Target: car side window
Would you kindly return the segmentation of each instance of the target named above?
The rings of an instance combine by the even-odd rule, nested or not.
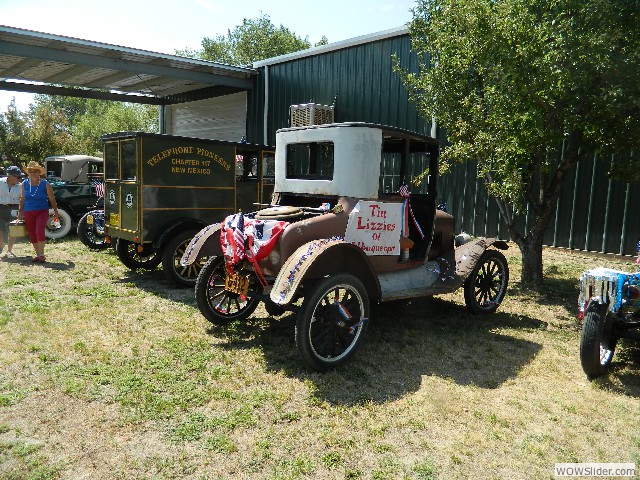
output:
[[[401,153],[383,153],[381,158],[379,192],[381,194],[388,194],[395,193],[399,190],[401,182]]]

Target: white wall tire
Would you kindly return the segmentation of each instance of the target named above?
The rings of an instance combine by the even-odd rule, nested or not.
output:
[[[54,213],[53,209],[49,209],[49,218],[45,230],[45,237],[51,239],[59,239],[64,237],[70,232],[72,225],[72,219],[69,213],[60,207],[58,210],[59,227],[54,225]]]

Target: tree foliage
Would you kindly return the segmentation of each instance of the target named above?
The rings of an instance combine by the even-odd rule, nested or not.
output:
[[[542,239],[566,175],[577,163],[597,154],[610,158],[611,153],[632,151],[640,140],[640,0],[418,0],[409,29],[413,47],[423,60],[417,74],[399,70],[425,118],[435,118],[448,133],[448,144],[442,153],[445,162],[474,160],[490,194],[495,197],[512,238],[520,247],[523,257],[522,283],[539,283],[542,279]],[[535,215],[527,233],[518,229],[516,217],[526,206]],[[625,155],[623,163],[611,163],[611,173],[632,172],[637,176],[640,169]]]
[[[283,25],[276,27],[271,21],[269,15],[261,14],[257,19],[244,18],[241,25],[236,26],[233,30],[228,30],[226,35],[217,35],[213,38],[205,37],[202,41],[202,51],[194,51],[184,50],[176,52],[179,54],[232,65],[248,65],[257,61],[309,48],[312,46],[307,37],[301,38]],[[324,35],[316,46],[327,44],[327,39]]]
[[[158,132],[158,118],[157,107],[144,105],[71,97],[36,95],[35,100],[26,112],[20,112],[12,101],[5,113],[0,114],[0,153],[7,158],[2,162],[5,166],[12,163],[23,163],[29,160],[40,161],[47,156],[62,154],[78,154],[78,153],[102,156],[102,144],[100,137],[105,134],[120,131],[135,131]]]

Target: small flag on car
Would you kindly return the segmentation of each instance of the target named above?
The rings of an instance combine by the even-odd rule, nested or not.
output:
[[[95,188],[96,192],[97,197],[104,197],[105,191],[105,186],[103,181],[98,180],[94,180],[93,179],[92,184]]]

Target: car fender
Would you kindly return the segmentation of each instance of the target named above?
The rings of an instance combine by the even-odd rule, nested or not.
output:
[[[152,243],[154,249],[159,249],[174,236],[179,233],[188,230],[201,230],[205,225],[203,222],[195,220],[191,218],[186,218],[182,219],[179,219],[165,226],[160,235],[156,236]]]
[[[198,232],[193,238],[187,247],[181,261],[181,266],[188,266],[192,264],[202,257],[218,256],[222,255],[222,249],[220,241],[220,231],[222,227],[222,223],[215,223],[207,226]]]
[[[311,241],[300,246],[286,261],[279,272],[270,293],[270,299],[277,305],[287,305],[296,297],[296,293],[302,282],[309,277],[318,278],[339,272],[353,274],[361,280],[368,292],[371,299],[376,300],[380,298],[380,285],[371,264],[362,249],[350,243],[338,238],[332,238]]]
[[[469,276],[486,250],[492,247],[504,250],[509,249],[507,242],[493,238],[478,237],[456,248],[455,252],[456,264],[456,275],[464,282]]]

